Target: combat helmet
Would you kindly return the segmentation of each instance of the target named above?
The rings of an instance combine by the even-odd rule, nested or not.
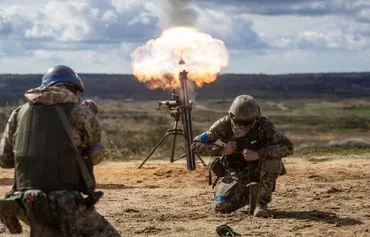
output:
[[[75,71],[69,67],[64,65],[58,65],[48,69],[48,71],[43,75],[41,83],[41,86],[46,87],[47,87],[60,84],[69,85],[73,86],[82,92],[84,92],[84,87],[83,83],[81,79]]]
[[[228,112],[234,119],[242,121],[250,121],[260,117],[260,110],[259,106],[256,101],[252,96],[246,95],[241,95],[237,97],[236,97],[233,102]]]

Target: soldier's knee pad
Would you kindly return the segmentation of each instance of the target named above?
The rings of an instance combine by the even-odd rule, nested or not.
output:
[[[234,211],[233,206],[231,202],[223,202],[221,203],[216,203],[214,206],[214,208],[215,212],[219,213],[224,214],[230,213]]]
[[[231,213],[233,210],[233,205],[232,203],[227,197],[223,196],[216,196],[214,202],[214,208],[215,212],[218,212],[223,214],[227,213]]]

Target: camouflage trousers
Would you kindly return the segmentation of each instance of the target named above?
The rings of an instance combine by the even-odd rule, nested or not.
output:
[[[53,191],[47,194],[43,193],[38,190],[30,190],[25,192],[22,201],[26,211],[26,216],[31,228],[31,237],[63,237],[80,237],[84,236],[95,237],[118,237],[120,235],[108,221],[96,211],[94,205],[84,204],[82,195],[78,192],[74,191]]]
[[[248,204],[249,204],[249,188],[247,185],[253,182],[259,182],[256,199],[258,204],[266,205],[272,201],[272,194],[275,189],[276,181],[278,175],[286,171],[280,159],[275,160],[261,160],[261,161],[252,163],[242,170],[238,171],[226,169],[225,175],[218,182],[215,187],[214,200],[214,207],[216,212],[225,213],[230,213]]]

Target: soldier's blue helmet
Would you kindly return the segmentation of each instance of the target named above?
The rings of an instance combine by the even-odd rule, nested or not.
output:
[[[75,71],[69,67],[64,65],[58,65],[48,69],[48,71],[43,75],[41,85],[42,86],[46,87],[61,84],[74,86],[74,87],[82,92],[84,92],[84,87],[83,83],[81,79]]]

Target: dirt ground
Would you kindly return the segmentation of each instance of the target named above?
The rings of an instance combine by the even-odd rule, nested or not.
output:
[[[99,189],[104,191],[105,195],[97,205],[97,210],[107,218],[120,232],[124,236],[216,236],[216,227],[227,222],[237,232],[244,236],[370,236],[370,160],[367,155],[349,158],[343,157],[330,161],[315,163],[299,158],[289,158],[285,160],[288,173],[283,176],[279,177],[276,191],[270,207],[270,217],[266,219],[249,216],[240,211],[227,215],[215,214],[212,208],[212,190],[208,183],[208,172],[199,163],[197,171],[187,172],[184,163],[178,162],[171,164],[166,161],[151,161],[140,170],[134,168],[141,162],[106,162],[96,166],[96,173]],[[0,179],[0,190],[3,195],[12,185],[13,170],[1,170]],[[25,227],[26,237],[29,230]],[[5,232],[1,236],[8,236]]]

